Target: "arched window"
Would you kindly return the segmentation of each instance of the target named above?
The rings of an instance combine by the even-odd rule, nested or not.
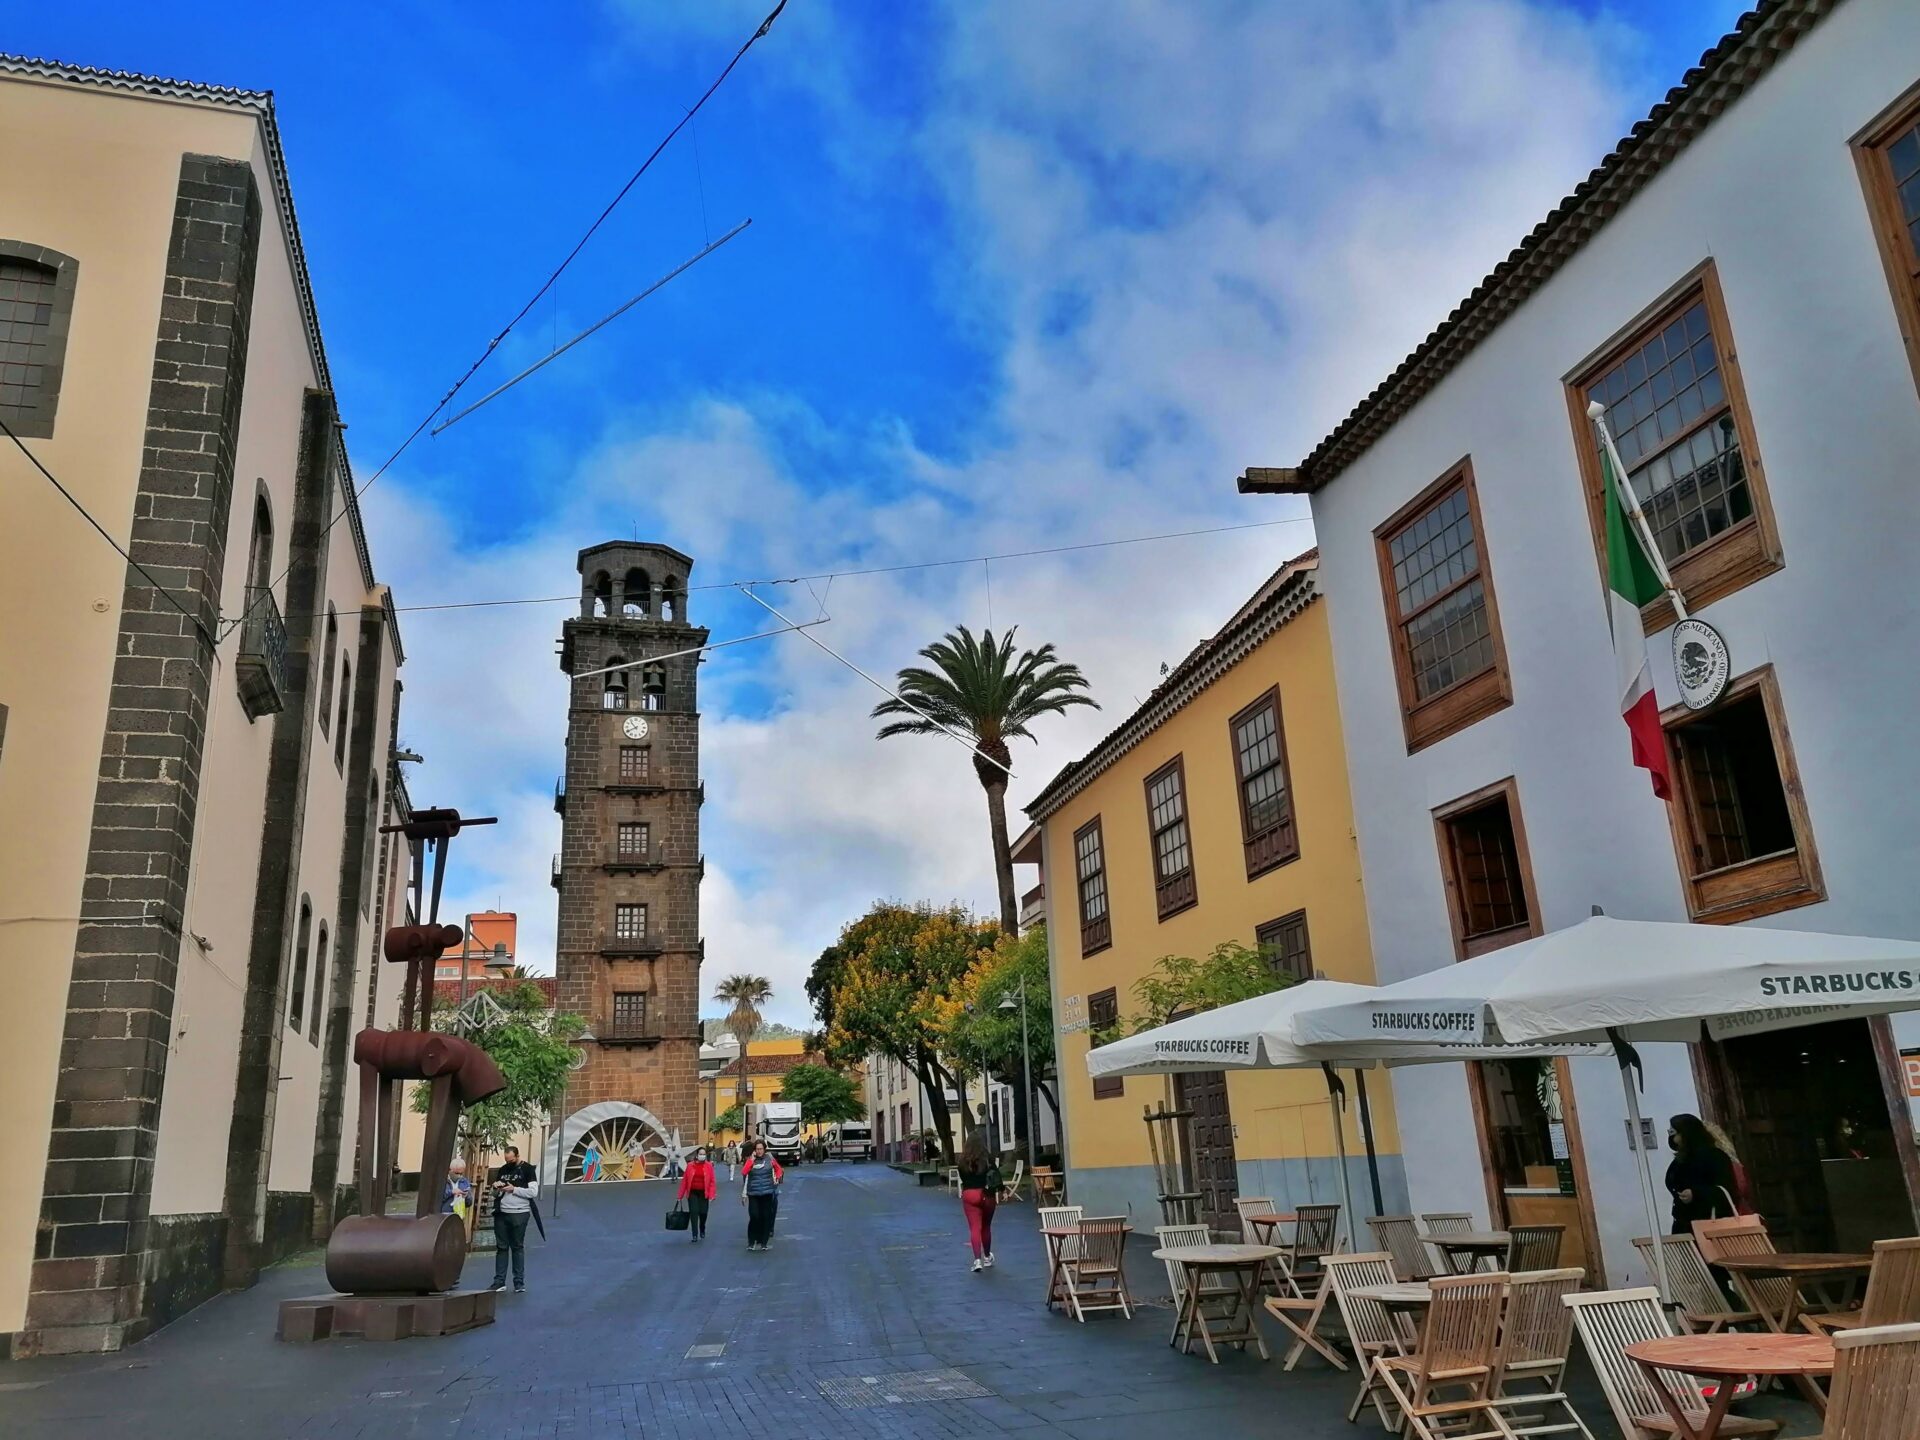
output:
[[[661,618],[665,620],[680,621],[685,619],[685,592],[681,581],[675,576],[669,575],[664,579],[662,589]]]
[[[23,439],[52,437],[78,267],[72,258],[39,246],[0,238],[0,418]]]
[[[628,708],[628,697],[629,671],[623,668],[612,668],[603,676],[603,710],[623,710]],[[621,667],[625,663],[620,656],[612,656],[608,662],[608,666]]]
[[[643,672],[643,708],[650,711],[658,711],[664,708],[666,677],[664,667],[657,665],[648,665]]]
[[[328,974],[328,926],[323,920],[319,925],[314,954],[314,980],[311,1011],[309,1017],[308,1040],[317,1044],[320,1031],[324,1007]]]
[[[641,618],[650,614],[651,596],[651,585],[650,578],[644,569],[635,568],[627,571],[624,577],[622,615],[629,618]]]
[[[310,954],[309,945],[309,934],[311,919],[311,906],[309,898],[303,894],[299,908],[294,966],[289,988],[290,998],[289,1027],[299,1034],[303,1022]]]
[[[609,618],[612,613],[612,583],[610,575],[606,571],[597,572],[589,581],[583,599],[582,618]]]
[[[336,732],[334,737],[336,768],[343,768],[346,751],[352,698],[351,669],[350,662],[343,656],[340,667],[340,690]]]
[[[338,620],[334,606],[330,603],[327,611],[321,667],[321,689],[318,707],[318,724],[324,736],[327,732],[331,716],[335,664],[338,642]]]
[[[257,494],[250,541],[246,577],[248,592],[246,599],[250,602],[256,598],[255,592],[268,588],[271,584],[273,551],[273,524],[271,510],[266,494]]]

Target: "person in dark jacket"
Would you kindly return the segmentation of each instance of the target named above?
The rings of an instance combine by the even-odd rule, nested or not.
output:
[[[677,1193],[678,1198],[686,1202],[690,1217],[689,1229],[692,1243],[704,1240],[711,1201],[717,1196],[717,1179],[714,1165],[709,1161],[707,1148],[697,1147],[680,1180]]]
[[[977,1127],[962,1149],[959,1166],[962,1199],[973,1257],[972,1269],[976,1272],[993,1267],[992,1224],[1000,1181],[998,1166],[989,1153],[982,1127]]]
[[[780,1186],[783,1180],[783,1166],[769,1153],[765,1140],[755,1139],[750,1154],[743,1164],[742,1202],[748,1209],[748,1250],[765,1252],[770,1245],[777,1217]]]
[[[1672,1197],[1673,1234],[1690,1234],[1694,1220],[1732,1217],[1736,1212],[1734,1200],[1736,1185],[1733,1157],[1699,1117],[1684,1112],[1671,1118],[1667,1141],[1675,1155],[1666,1172],[1665,1183]]]

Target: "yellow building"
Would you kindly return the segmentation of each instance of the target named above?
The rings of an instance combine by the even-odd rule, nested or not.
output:
[[[1042,867],[1064,1116],[1069,1197],[1092,1213],[1160,1214],[1144,1110],[1166,1102],[1193,1111],[1194,1161],[1203,1217],[1217,1228],[1238,1229],[1232,1202],[1237,1194],[1270,1196],[1282,1207],[1338,1198],[1337,1154],[1325,1081],[1317,1070],[1092,1080],[1085,1071],[1088,1031],[1138,1013],[1134,987],[1164,955],[1202,956],[1226,940],[1263,948],[1282,972],[1362,983],[1374,981],[1324,604],[1317,603],[1314,552],[1284,565],[1215,635],[1183,660],[1140,707],[1086,755],[1063,769],[1026,809],[1035,824],[1016,859]],[[1406,1189],[1388,1086],[1376,1085],[1369,1095],[1382,1201],[1388,1213],[1404,1213]],[[1345,1132],[1355,1204],[1373,1200],[1356,1098],[1350,1097]]]
[[[803,1036],[756,1039],[750,1044],[747,1061],[750,1103],[770,1103],[780,1099],[785,1078],[790,1071],[803,1065],[825,1065],[822,1055],[808,1051]],[[739,1051],[731,1036],[724,1036],[719,1043],[703,1046],[700,1081],[702,1131],[709,1131],[714,1118],[730,1109],[740,1098],[740,1074]],[[857,1089],[863,1085],[863,1071],[858,1066],[849,1072]],[[802,1133],[810,1137],[824,1132],[826,1127],[811,1124]]]

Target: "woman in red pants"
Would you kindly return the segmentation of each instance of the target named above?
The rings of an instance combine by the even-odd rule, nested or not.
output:
[[[964,1146],[959,1162],[962,1196],[973,1257],[972,1268],[975,1273],[993,1266],[992,1225],[1000,1179],[998,1165],[989,1155],[981,1129],[977,1128]]]

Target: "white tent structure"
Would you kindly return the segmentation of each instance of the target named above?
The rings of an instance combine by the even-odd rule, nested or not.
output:
[[[1298,1015],[1315,1007],[1363,1004],[1381,992],[1375,987],[1328,980],[1313,980],[1204,1012],[1097,1047],[1088,1053],[1086,1065],[1092,1078],[1222,1070],[1319,1068],[1327,1073],[1345,1224],[1351,1239],[1354,1218],[1340,1095],[1333,1067],[1361,1069],[1378,1064],[1438,1063],[1525,1055],[1599,1053],[1597,1046],[1561,1043],[1524,1047],[1438,1039],[1426,1045],[1351,1043],[1328,1046],[1303,1046],[1294,1037]]]
[[[1355,996],[1335,997],[1293,1011],[1292,1039],[1309,1051],[1355,1043],[1376,1050],[1400,1047],[1411,1057],[1439,1045],[1532,1045],[1571,1041],[1608,1041],[1619,1059],[1630,1124],[1637,1135],[1640,1125],[1633,1041],[1697,1041],[1703,1030],[1718,1039],[1828,1020],[1920,1009],[1920,942],[1775,929],[1621,920],[1597,915],[1573,926]],[[1647,1153],[1637,1147],[1648,1221],[1656,1237],[1662,1231]],[[1668,1292],[1663,1246],[1653,1247],[1662,1290]]]

